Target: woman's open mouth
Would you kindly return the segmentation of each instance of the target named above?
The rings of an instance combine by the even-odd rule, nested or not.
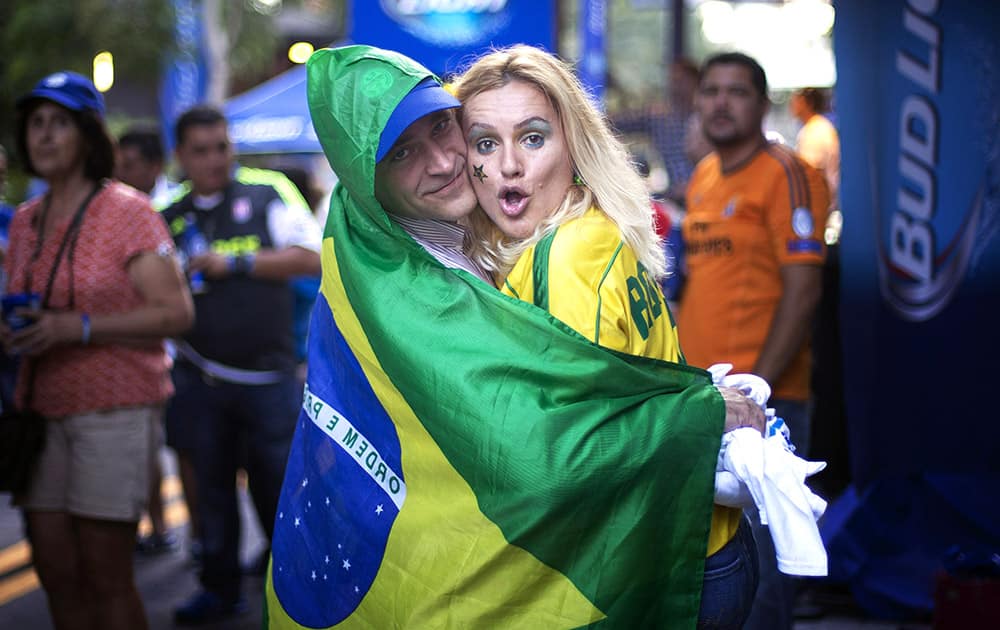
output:
[[[528,196],[523,190],[516,188],[503,188],[498,196],[500,208],[505,215],[513,217],[517,216],[523,212],[528,202]]]

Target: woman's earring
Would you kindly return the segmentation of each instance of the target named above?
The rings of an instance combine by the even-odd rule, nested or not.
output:
[[[573,178],[573,184],[577,186],[580,186],[584,184],[584,183],[582,179],[578,173],[574,173]]]

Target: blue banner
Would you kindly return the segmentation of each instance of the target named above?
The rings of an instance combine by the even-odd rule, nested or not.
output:
[[[555,50],[555,1],[551,0],[362,0],[353,2],[350,37],[355,43],[372,45],[390,49],[406,54],[442,76],[459,71],[463,66],[491,47],[521,43],[537,45],[550,50]]]
[[[987,569],[1000,548],[1000,510],[994,497],[1000,476],[1000,434],[991,392],[998,377],[1000,282],[1000,12],[995,3],[972,0],[894,0],[890,2],[839,0],[835,33],[838,81],[835,92],[842,152],[841,322],[850,459],[854,486],[831,505],[821,526],[830,558],[830,579],[850,585],[856,602],[877,616],[903,618],[926,614],[937,605],[942,576],[958,577]],[[952,601],[951,605],[974,609],[973,603]],[[960,627],[939,617],[943,627]]]
[[[584,0],[581,9],[580,25],[581,41],[581,51],[579,67],[579,77],[599,104],[603,102],[607,71],[607,59],[605,47],[605,37],[607,21],[606,0]]]
[[[177,48],[176,54],[164,70],[160,88],[160,110],[165,148],[168,154],[174,147],[174,125],[178,116],[191,107],[203,101],[206,97],[208,86],[208,69],[204,45],[201,14],[201,3],[194,0],[173,0],[175,12],[175,37]]]
[[[1000,437],[984,395],[970,391],[974,384],[995,381],[1000,332],[995,319],[1000,302],[1000,249],[998,241],[1000,196],[1000,20],[994,2],[917,0],[876,3],[848,0],[838,3],[836,31],[838,76],[836,95],[842,145],[842,202],[845,224],[842,242],[842,326],[854,478],[862,483],[881,476],[921,472],[999,470]]]

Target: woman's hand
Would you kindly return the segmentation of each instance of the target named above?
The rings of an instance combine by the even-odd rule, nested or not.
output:
[[[4,326],[4,344],[9,352],[25,354],[31,356],[39,355],[56,345],[77,342],[82,339],[82,322],[79,313],[71,312],[39,311],[24,309],[23,314],[26,319],[34,321],[24,328],[14,331]]]
[[[725,402],[726,412],[724,432],[728,432],[738,428],[747,427],[753,427],[763,434],[766,426],[766,421],[764,410],[757,404],[737,389],[732,387],[717,386]]]

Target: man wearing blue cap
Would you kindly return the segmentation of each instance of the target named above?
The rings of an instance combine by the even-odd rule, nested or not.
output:
[[[460,102],[431,78],[426,78],[416,85],[393,110],[380,136],[377,150],[374,182],[376,198],[393,219],[412,237],[445,266],[463,269],[489,282],[487,274],[462,251],[465,230],[455,222],[469,214],[477,203],[467,173],[467,147],[455,114]]]
[[[467,176],[488,177],[472,163],[455,114],[457,104],[424,66],[394,51],[356,45],[316,51],[307,63],[307,97],[316,134],[339,181],[332,193],[322,249],[323,277],[310,325],[307,386],[279,500],[266,587],[266,628],[585,627],[614,614],[633,621],[604,626],[638,627],[668,606],[696,610],[702,582],[697,570],[675,579],[676,558],[658,562],[657,545],[674,516],[668,507],[695,482],[701,513],[711,509],[711,483],[726,409],[707,373],[607,351],[557,322],[546,311],[501,294],[461,249],[465,233],[459,223],[477,204]],[[683,566],[704,564],[704,547],[689,549]],[[696,454],[697,465],[679,465],[672,452]],[[623,525],[626,512],[646,519],[635,527]],[[684,595],[660,588],[684,582]]]

